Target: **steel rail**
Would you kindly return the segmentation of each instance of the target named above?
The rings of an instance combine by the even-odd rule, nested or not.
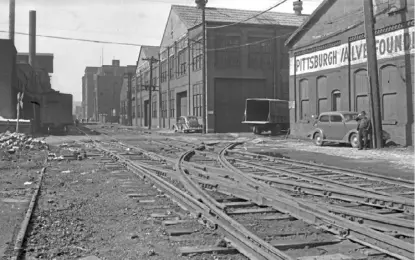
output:
[[[347,238],[356,242],[363,244],[400,259],[413,259],[413,247],[407,243],[401,241],[372,230],[363,226],[358,226],[351,222],[336,216],[328,215],[330,214],[292,199],[288,200],[283,196],[279,197],[278,200],[275,200],[275,189],[271,191],[267,191],[261,188],[260,194],[253,195],[252,193],[247,194],[245,190],[241,190],[237,196],[251,200],[254,196],[264,203],[275,207],[281,211],[281,209],[300,219],[303,219],[310,223],[320,225],[330,231],[335,233],[335,230],[342,229],[343,226],[347,228],[341,233],[348,232]],[[229,187],[224,188],[229,191],[230,190],[235,193],[235,189]],[[232,168],[232,164],[228,166]]]
[[[413,221],[389,217],[377,214],[371,214],[361,210],[349,209],[334,205],[330,205],[298,199],[304,203],[315,205],[313,207],[324,209],[328,212],[332,212],[341,215],[341,217],[346,218],[356,223],[369,226],[376,230],[382,230],[391,231],[393,235],[404,235],[409,237],[413,237],[414,225]],[[252,192],[252,189],[257,190],[253,187],[243,183],[234,181],[214,173],[204,174],[203,170],[195,168],[192,168],[199,173],[192,177],[200,183],[208,185],[213,189],[217,189],[221,186],[224,186],[222,190],[226,190],[226,187],[237,187],[241,189],[245,189],[246,194]],[[189,167],[195,167],[192,165],[186,165]],[[222,208],[226,209],[226,205]]]
[[[95,147],[103,151],[107,154],[117,159],[121,163],[136,174],[140,172],[170,194],[174,201],[184,205],[184,207],[204,216],[206,219],[219,226],[233,246],[236,249],[241,253],[253,260],[267,260],[274,259],[293,260],[293,259],[276,249],[247,230],[243,226],[229,218],[224,213],[219,211],[216,206],[211,204],[208,194],[199,194],[200,188],[191,181],[188,180],[186,174],[182,171],[182,179],[187,183],[186,188],[197,197],[205,202],[208,206],[202,203],[195,198],[187,194],[168,182],[155,175],[144,167],[138,164],[95,143]],[[190,153],[186,153],[179,158],[182,160]],[[176,165],[181,169],[180,162]],[[241,236],[242,232],[245,236]],[[189,152],[194,152],[193,150]]]
[[[289,214],[293,215],[300,219],[313,224],[318,224],[317,219],[321,219],[323,223],[335,225],[347,230],[348,234],[347,238],[356,242],[363,244],[399,259],[414,259],[414,247],[410,244],[384,234],[363,225],[359,225],[350,221],[334,215],[307,203],[291,197],[289,198],[276,196],[276,190],[272,188],[269,187],[265,188],[257,189],[257,197],[262,195],[269,201],[268,204],[276,206],[282,209],[287,209]],[[225,158],[225,152],[231,147],[235,146],[237,144],[232,144],[220,151],[219,160],[223,163],[225,167],[239,175],[245,175],[240,170],[232,166]],[[244,194],[245,191],[234,190],[238,192],[238,196],[244,196],[248,201],[253,194]],[[256,183],[257,181],[250,177],[246,176],[252,183]]]
[[[407,198],[399,198],[391,196],[378,195],[372,194],[369,192],[356,191],[352,189],[346,189],[343,187],[338,186],[332,187],[321,181],[318,185],[288,180],[284,180],[271,176],[259,176],[252,173],[248,173],[251,177],[262,181],[274,183],[278,186],[283,187],[288,190],[301,193],[323,196],[352,202],[356,202],[367,205],[373,206],[375,205],[383,208],[387,208],[393,210],[409,212],[414,214],[414,201]],[[271,172],[276,172],[278,171],[253,163],[240,163],[240,164]],[[319,194],[315,194],[315,192],[319,192]]]
[[[415,182],[410,180],[401,179],[393,178],[388,176],[384,176],[374,173],[360,171],[356,170],[348,169],[347,170],[342,168],[332,166],[324,165],[308,162],[303,162],[295,160],[282,158],[276,158],[271,156],[263,155],[249,152],[230,150],[233,148],[243,143],[236,143],[232,148],[228,149],[228,152],[238,154],[245,156],[250,156],[256,159],[262,158],[272,162],[280,162],[291,165],[301,167],[306,167],[310,169],[318,170],[322,170],[337,174],[347,175],[356,177],[365,178],[369,180],[379,181],[392,184],[393,185],[397,185],[411,189],[414,189]]]

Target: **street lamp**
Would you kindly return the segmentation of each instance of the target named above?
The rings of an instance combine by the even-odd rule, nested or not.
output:
[[[202,133],[205,134],[207,133],[207,112],[206,83],[206,27],[205,10],[208,0],[195,0],[195,2],[198,8],[203,10],[202,11],[202,32],[203,30],[202,37],[203,59],[202,73],[203,83],[202,95],[203,103],[203,112],[202,110],[203,124]]]

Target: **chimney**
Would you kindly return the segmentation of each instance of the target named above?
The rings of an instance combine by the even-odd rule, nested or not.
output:
[[[36,11],[29,11],[29,64],[33,67],[31,68],[35,68],[36,50]]]
[[[15,27],[15,0],[9,0],[9,38],[12,42],[14,45]]]
[[[300,0],[293,2],[293,10],[294,10],[296,15],[302,15],[303,6],[302,8],[303,2]]]
[[[120,60],[112,60],[112,66],[114,66],[119,67],[120,65]]]

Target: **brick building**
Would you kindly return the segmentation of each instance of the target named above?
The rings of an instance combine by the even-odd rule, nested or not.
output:
[[[96,121],[114,122],[118,122],[119,117],[120,99],[120,95],[124,74],[130,71],[134,71],[136,66],[120,66],[120,60],[113,60],[111,65],[104,65],[101,67],[87,67],[85,70],[85,74],[82,79],[82,89],[83,95],[82,99],[83,113],[86,118],[91,118]]]
[[[16,118],[16,95],[17,93],[16,84],[17,86],[16,68],[15,64],[17,51],[12,41],[8,40],[0,39],[0,98],[0,116],[7,118]]]
[[[289,35],[299,27],[307,16],[299,14],[269,12],[235,25],[226,26],[258,14],[258,12],[242,10],[211,8],[207,7],[206,12],[207,36],[207,96],[208,132],[245,131],[249,129],[241,123],[243,117],[245,99],[249,97],[262,97],[288,99],[288,76],[289,62],[288,51],[283,44]],[[148,124],[148,103],[152,102],[152,127],[172,128],[179,116],[188,115],[202,116],[202,73],[201,14],[201,10],[191,6],[183,6],[173,5],[167,22],[160,47],[143,47],[139,57],[136,75],[136,83],[138,87],[149,84],[149,64],[142,58],[154,56],[160,61],[154,64],[153,75],[153,83],[157,88],[150,102],[147,91],[142,91],[137,94],[137,124],[144,126]]]
[[[325,0],[299,29],[288,39],[286,43],[290,50],[290,98],[293,107],[290,111],[291,133],[296,136],[306,136],[313,127],[311,115],[327,111],[369,111],[366,47],[364,28],[364,21],[362,0]],[[379,72],[379,79],[381,98],[381,109],[383,129],[391,135],[391,141],[404,145],[413,145],[413,139],[414,104],[413,95],[415,38],[414,21],[414,2],[402,0],[374,0],[375,5],[376,31],[376,43]]]
[[[94,92],[95,86],[94,75],[98,72],[98,68],[96,67],[86,67],[85,72],[85,74],[82,78],[82,115],[84,119],[88,118],[92,118],[94,114]]]

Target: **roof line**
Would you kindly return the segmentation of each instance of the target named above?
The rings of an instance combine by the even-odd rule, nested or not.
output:
[[[301,32],[305,30],[308,24],[309,25],[315,19],[320,12],[325,7],[329,4],[333,4],[338,0],[324,0],[314,11],[311,15],[309,15],[307,19],[302,23],[300,27],[292,33],[292,34],[285,42],[285,44],[286,46],[291,44],[292,42],[300,33]]]

